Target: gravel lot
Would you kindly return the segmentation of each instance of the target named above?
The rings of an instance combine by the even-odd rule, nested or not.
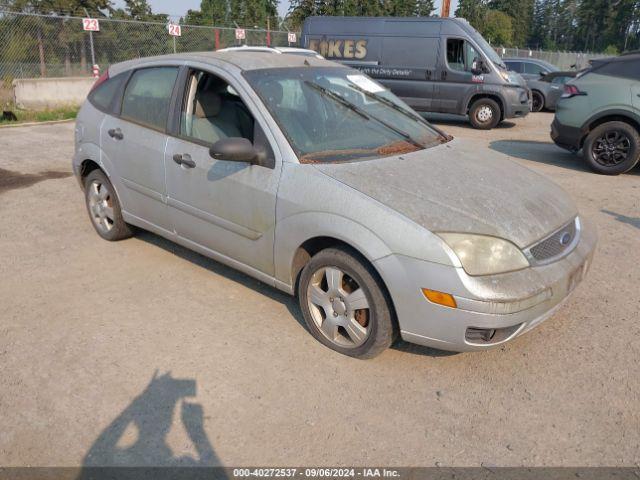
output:
[[[478,161],[500,152],[560,184],[574,196],[582,213],[598,225],[600,242],[590,275],[558,313],[540,327],[502,348],[482,353],[450,354],[402,343],[372,361],[357,361],[320,346],[305,330],[295,301],[270,287],[146,232],[118,244],[101,241],[90,225],[76,180],[71,175],[73,123],[0,129],[0,466],[78,466],[83,464],[354,465],[497,465],[596,466],[637,465],[640,461],[640,169],[619,177],[598,176],[586,170],[580,158],[553,146],[547,133],[553,115],[541,112],[488,132],[472,130],[461,122],[436,120],[447,132],[478,144]]]

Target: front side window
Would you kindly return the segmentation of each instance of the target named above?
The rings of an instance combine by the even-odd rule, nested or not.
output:
[[[179,69],[175,67],[155,67],[141,69],[133,73],[126,87],[124,94],[121,113],[122,117],[158,130],[165,130],[172,93]]]
[[[287,138],[302,163],[317,163],[359,160],[400,154],[420,150],[445,141],[443,136],[393,94],[358,71],[345,68],[315,68],[303,67],[247,71],[243,74],[265,104]]]
[[[234,137],[241,137],[246,138],[253,142],[254,126],[254,120],[248,109],[237,93],[225,80],[211,73],[199,71],[191,71],[183,103],[180,126],[180,132],[181,136],[209,145],[225,138]]]
[[[519,62],[514,62],[506,61],[505,63],[508,70],[513,71],[519,73],[521,73],[521,63]]]
[[[452,70],[471,72],[475,60],[480,60],[481,57],[474,47],[468,42],[461,39],[447,39],[447,63]]]

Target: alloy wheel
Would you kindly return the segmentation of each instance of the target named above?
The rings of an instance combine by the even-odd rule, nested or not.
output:
[[[593,142],[592,153],[594,160],[599,164],[606,167],[610,167],[615,166],[627,160],[631,146],[631,141],[627,135],[623,132],[618,130],[607,130]]]
[[[353,277],[337,267],[327,266],[315,271],[308,285],[307,294],[308,307],[315,325],[322,334],[331,342],[341,347],[355,348],[363,344],[371,334],[371,314],[370,303],[364,290]]]
[[[111,193],[105,184],[94,179],[89,186],[87,194],[89,209],[92,221],[101,232],[106,233],[110,232],[114,225],[114,214],[112,202]]]

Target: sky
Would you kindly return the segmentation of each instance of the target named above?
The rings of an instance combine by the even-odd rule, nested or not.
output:
[[[182,16],[190,9],[199,9],[200,5],[200,0],[149,0],[153,10],[156,13],[165,13],[169,14],[173,17],[178,17]],[[280,15],[284,16],[289,8],[289,0],[279,0],[279,11]],[[458,2],[457,0],[451,0],[451,15],[454,12]],[[115,0],[114,3],[117,7],[121,7],[125,4],[123,0]],[[441,4],[440,0],[436,0],[435,4],[438,12],[439,11]]]

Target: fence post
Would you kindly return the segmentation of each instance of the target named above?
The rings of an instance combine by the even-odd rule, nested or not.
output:
[[[219,50],[220,48],[220,33],[219,29],[215,29],[214,32],[214,36],[215,50]]]

